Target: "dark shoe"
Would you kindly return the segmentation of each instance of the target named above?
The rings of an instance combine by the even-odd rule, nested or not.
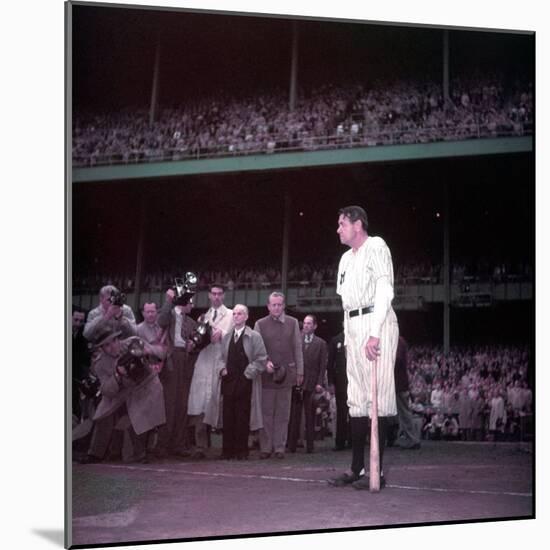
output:
[[[79,462],[81,464],[91,464],[100,463],[103,461],[100,458],[90,454],[87,454],[87,455],[80,459]]]
[[[353,484],[355,482],[362,479],[365,476],[360,476],[356,474],[352,473],[344,473],[334,478],[327,480],[328,484],[336,487],[340,487]]]
[[[192,454],[192,458],[194,459],[201,460],[206,458],[206,454],[202,451],[196,451]]]
[[[274,456],[276,457],[274,458],[280,459],[284,459],[285,457],[284,453],[282,452],[275,452]]]
[[[259,456],[260,459],[268,459],[271,455],[271,453],[265,452],[261,452]]]
[[[145,453],[143,453],[138,455],[134,455],[130,458],[124,461],[125,463],[130,464],[141,463],[146,464],[150,463],[149,456]]]
[[[352,488],[359,490],[370,490],[370,483],[369,476],[365,475],[360,479],[352,483]],[[386,485],[385,477],[382,474],[380,477],[380,489],[384,488]]]
[[[420,443],[416,443],[418,444],[409,445],[409,446],[400,445],[399,447],[404,450],[416,450],[420,449]]]
[[[188,458],[192,456],[192,454],[190,451],[186,450],[180,450],[182,451],[178,451],[174,452],[174,456],[179,459],[181,459]]]
[[[121,462],[123,459],[122,454],[118,453],[111,453],[113,454],[109,454],[105,459],[106,462]]]
[[[153,452],[154,457],[159,459],[163,459],[168,458],[168,453],[166,449],[160,448],[156,448]]]

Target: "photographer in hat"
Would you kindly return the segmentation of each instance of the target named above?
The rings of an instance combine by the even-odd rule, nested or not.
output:
[[[111,458],[120,458],[122,448],[122,438],[119,431],[125,427],[124,419],[127,415],[129,422],[129,433],[134,450],[133,461],[147,462],[147,441],[151,430],[165,422],[164,400],[162,387],[157,374],[150,366],[145,350],[144,342],[139,337],[131,337],[125,340],[120,340],[121,332],[104,326],[97,334],[93,343],[95,351],[94,371],[100,382],[101,399],[93,418],[95,424],[90,447],[86,456],[80,463],[93,463],[102,461],[111,446]]]
[[[99,305],[90,311],[83,332],[83,336],[89,341],[93,341],[97,340],[97,334],[107,327],[114,331],[120,331],[123,338],[127,338],[136,334],[136,326],[135,317],[131,307],[125,303],[126,296],[113,285],[106,285],[101,288],[99,292]]]
[[[166,422],[159,431],[158,441],[155,452],[157,458],[164,459],[173,456],[180,458],[184,458],[190,455],[189,425],[187,412],[189,392],[195,364],[198,352],[192,339],[193,334],[197,327],[197,323],[191,316],[191,312],[194,306],[193,301],[193,292],[188,291],[183,287],[179,290],[170,287],[166,292],[166,299],[159,312],[157,320],[159,326],[165,332],[166,348],[166,356],[163,367],[159,374],[159,378],[163,386],[165,407]]]

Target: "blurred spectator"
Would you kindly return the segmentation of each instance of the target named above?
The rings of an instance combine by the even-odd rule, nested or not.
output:
[[[204,290],[217,281],[226,281],[228,290],[248,288],[266,288],[280,286],[281,274],[279,266],[267,265],[253,267],[234,266],[228,265],[223,271],[205,266],[198,265],[194,268],[199,277],[198,289]],[[326,295],[326,290],[335,284],[336,272],[336,265],[327,265],[319,261],[293,265],[289,266],[288,277],[289,286],[315,289],[317,296]],[[441,266],[424,263],[412,264],[405,263],[397,265],[396,278],[396,285],[400,286],[442,283]],[[123,274],[106,275],[85,273],[75,273],[73,280],[73,291],[74,295],[95,292],[104,284],[123,284],[130,279]],[[478,264],[470,261],[468,269],[458,265],[451,267],[455,273],[463,273],[460,280],[468,279],[471,293],[476,291],[476,283],[491,282],[490,267],[483,267],[483,261]],[[164,272],[156,272],[145,274],[141,291],[160,292],[163,287],[172,284],[171,274],[179,270],[174,266]],[[514,272],[499,278],[499,282],[520,282],[532,280],[532,270],[529,264],[517,263]]]
[[[492,397],[490,403],[489,431],[494,441],[499,441],[504,433],[507,419],[506,416],[506,409],[504,400],[499,390],[495,388],[492,393]]]
[[[81,308],[73,307],[72,320],[72,370],[71,374],[72,378],[72,413],[77,420],[81,419],[84,412],[81,406],[81,402],[87,397],[80,392],[80,382],[88,376],[90,364],[90,354],[87,342],[83,335],[83,331],[86,315],[85,311]]]

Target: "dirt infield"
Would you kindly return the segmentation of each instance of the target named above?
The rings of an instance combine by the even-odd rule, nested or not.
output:
[[[216,441],[207,460],[166,460],[148,464],[107,463],[92,465],[73,464],[73,546],[83,545],[178,539],[183,540],[268,533],[306,532],[351,528],[466,521],[480,519],[530,518],[534,516],[533,481],[533,456],[530,448],[514,443],[498,443],[423,442],[421,450],[387,449],[384,468],[389,485],[379,493],[329,486],[325,479],[348,469],[351,451],[332,452],[330,440],[318,443],[314,454],[305,454],[301,449],[283,459],[259,460],[257,452],[252,452],[249,461],[224,461],[217,459],[219,449]]]

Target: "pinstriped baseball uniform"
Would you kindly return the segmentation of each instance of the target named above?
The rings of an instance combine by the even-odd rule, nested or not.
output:
[[[344,313],[345,344],[347,349],[348,401],[350,417],[370,416],[372,399],[371,384],[371,367],[376,364],[378,395],[378,416],[392,416],[397,414],[394,375],[394,366],[399,333],[397,318],[391,306],[393,295],[393,270],[390,250],[380,237],[369,236],[355,252],[351,249],[344,253],[339,264],[337,284],[337,293],[341,296]],[[380,339],[380,354],[374,362],[367,360],[364,347],[370,335]],[[375,310],[370,313],[350,317],[348,312],[373,305]]]

